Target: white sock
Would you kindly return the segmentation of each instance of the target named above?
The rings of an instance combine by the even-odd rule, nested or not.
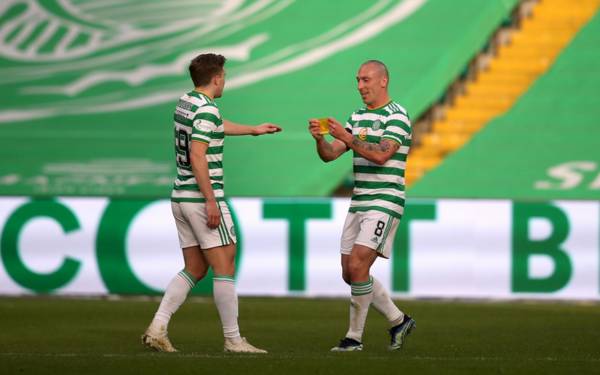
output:
[[[235,343],[241,341],[238,323],[238,300],[235,287],[235,282],[233,276],[223,275],[215,275],[213,278],[213,294],[215,303],[222,323],[224,336],[226,340],[229,340]]]
[[[371,279],[370,281],[359,283],[351,283],[351,290],[352,294],[350,308],[350,322],[349,329],[345,337],[351,338],[359,342],[362,342],[362,336],[369,308],[370,305],[373,299],[373,285]]]
[[[391,326],[397,325],[401,323],[404,317],[404,313],[393,303],[390,296],[387,291],[379,281],[373,277],[371,277],[373,284],[373,298],[372,303],[374,308],[379,312],[386,317]]]
[[[166,330],[172,315],[176,312],[186,299],[189,292],[196,282],[193,276],[184,270],[182,270],[172,279],[168,285],[159,307],[151,324],[151,328],[157,330]]]

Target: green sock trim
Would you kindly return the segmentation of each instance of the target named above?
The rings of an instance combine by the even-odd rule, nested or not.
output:
[[[371,279],[370,277],[369,281],[365,282],[355,283],[351,283],[351,294],[354,296],[366,295],[367,294],[372,293],[373,289],[372,277]]]
[[[351,292],[352,296],[360,296],[369,294],[373,292],[371,289],[370,291],[364,292]]]
[[[180,271],[179,274],[182,277],[187,281],[190,286],[191,287],[193,288],[197,282],[194,277],[193,275],[192,275],[184,269],[185,270]]]
[[[352,281],[351,286],[365,286],[371,284],[372,284],[372,278],[370,277],[368,281],[362,282],[353,282]]]
[[[220,281],[235,282],[234,276],[232,275],[214,275],[213,277],[213,281]]]
[[[351,287],[352,290],[361,290],[372,289],[374,284],[370,283],[366,285],[356,285],[352,284]]]
[[[374,290],[370,289],[362,289],[358,290],[354,289],[350,292],[354,295],[363,294],[367,294],[372,292]]]

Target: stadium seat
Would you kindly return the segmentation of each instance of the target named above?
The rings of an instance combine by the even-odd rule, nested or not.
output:
[[[467,82],[461,94],[457,95],[449,107],[445,109],[445,116],[433,123],[429,134],[425,134],[413,154],[417,156],[414,163],[409,159],[409,168],[418,168],[418,173],[412,175],[411,183],[430,170],[443,163],[438,160],[434,163],[429,163],[427,159],[420,156],[425,154],[419,149],[431,147],[436,155],[444,157],[466,144],[473,135],[482,129],[487,123],[510,109],[529,88],[534,81],[551,67],[559,53],[568,45],[576,33],[590,18],[600,6],[599,0],[585,0],[574,5],[571,1],[561,0],[543,0],[534,5],[532,16],[519,19],[520,28],[511,32],[507,43],[498,45],[493,57],[490,62],[484,65],[473,80]]]

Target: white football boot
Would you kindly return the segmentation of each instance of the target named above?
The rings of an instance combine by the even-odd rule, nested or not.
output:
[[[176,352],[178,351],[171,343],[168,337],[168,334],[165,326],[161,326],[156,329],[150,326],[141,337],[142,343],[147,347],[160,352]]]
[[[237,353],[258,353],[263,354],[268,352],[262,349],[257,348],[250,344],[246,339],[242,337],[240,342],[235,343],[230,340],[226,338],[224,346],[224,352]]]

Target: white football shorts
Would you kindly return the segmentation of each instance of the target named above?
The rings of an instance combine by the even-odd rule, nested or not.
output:
[[[232,243],[237,243],[236,232],[232,217],[227,202],[221,201],[217,203],[221,213],[221,224],[215,229],[210,229],[207,225],[207,217],[204,203],[186,202],[171,202],[172,210],[176,225],[181,248],[184,248],[198,245],[202,249],[208,249],[228,245]]]
[[[356,244],[365,246],[374,250],[381,256],[385,258],[389,258],[391,254],[393,243],[400,219],[383,212],[377,211],[366,211],[364,212],[348,212],[344,226],[341,241],[341,253],[347,255],[351,254],[353,246]]]

